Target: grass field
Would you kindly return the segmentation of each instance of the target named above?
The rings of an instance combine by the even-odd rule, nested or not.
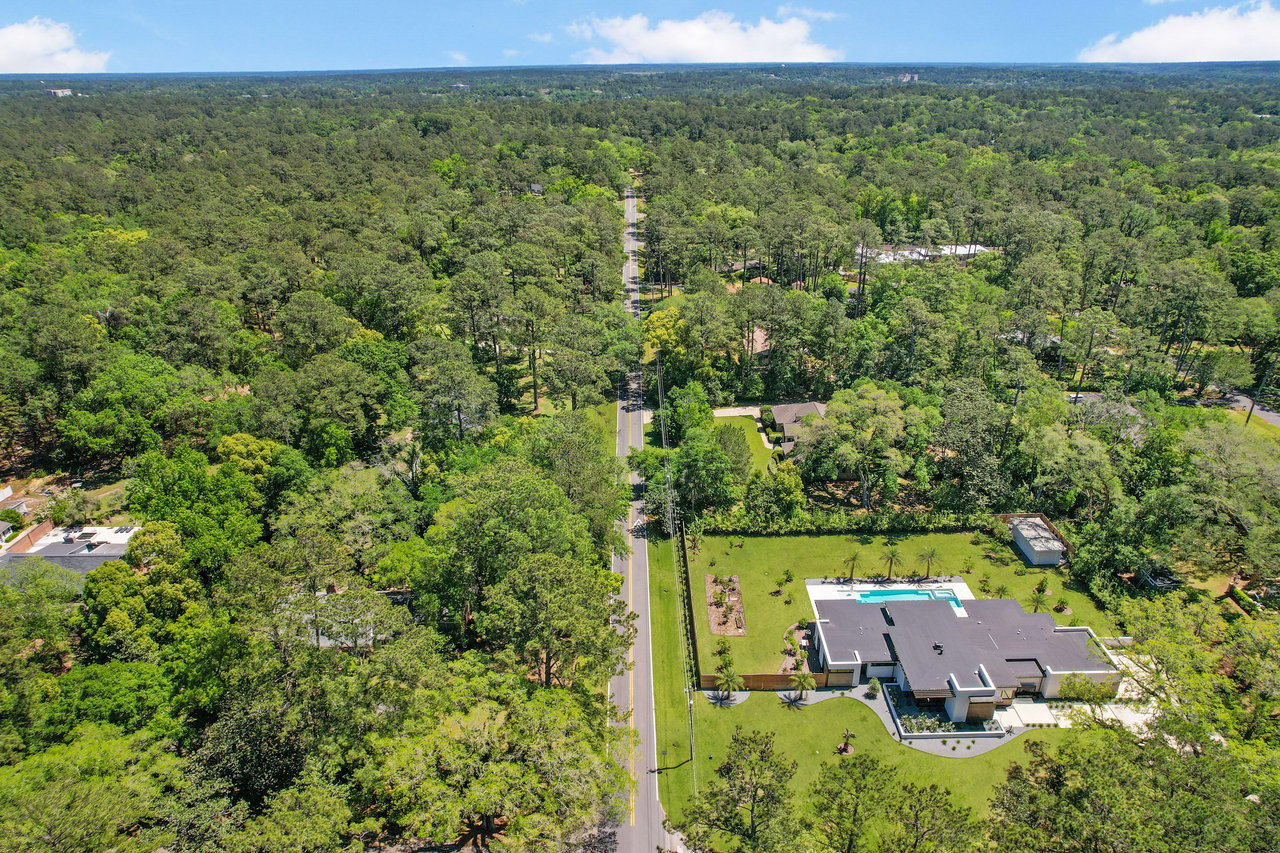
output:
[[[860,555],[859,577],[883,573],[880,557],[892,543],[904,558],[897,575],[924,573],[916,557],[930,547],[939,553],[932,574],[961,576],[978,597],[992,597],[999,586],[1007,587],[1007,595],[1026,604],[1041,577],[1048,577],[1050,603],[1067,600],[1071,614],[1050,613],[1059,623],[1088,625],[1103,635],[1113,633],[1113,622],[1082,592],[1063,588],[1068,579],[1058,570],[1026,567],[1009,547],[975,544],[971,533],[935,533],[886,538],[882,536],[705,537],[696,553],[689,554],[696,605],[705,574],[737,575],[742,589],[746,637],[727,637],[738,673],[776,673],[783,664],[784,637],[789,626],[814,617],[804,584],[804,579],[843,576],[846,556],[856,550]],[[710,616],[706,607],[695,607],[701,664],[708,672],[713,667],[715,638],[710,632]],[[794,577],[780,595],[773,595],[788,568]],[[978,585],[986,575],[991,593],[984,596]],[[974,568],[971,574],[965,574],[966,562]]]
[[[1230,422],[1237,424],[1256,435],[1268,438],[1275,441],[1280,442],[1280,428],[1258,417],[1256,412],[1245,427],[1246,412],[1234,410],[1230,410],[1226,413]]]
[[[756,419],[750,416],[729,416],[725,417],[715,417],[716,425],[729,424],[740,426],[745,432],[751,452],[753,468],[762,472],[767,470],[772,456],[772,451],[765,445],[762,437],[758,430]]]
[[[690,760],[689,715],[685,686],[674,568],[674,553],[669,541],[652,542],[649,549],[655,697],[657,725],[660,796],[669,815],[678,815],[693,794],[695,770],[699,786],[705,785],[720,762],[735,727],[774,732],[777,750],[799,764],[792,786],[799,795],[808,789],[823,764],[831,759],[845,727],[856,733],[855,750],[874,756],[899,768],[906,778],[918,784],[938,783],[953,791],[958,801],[984,813],[993,786],[1003,779],[1006,766],[1024,756],[1023,747],[1029,737],[1057,742],[1067,734],[1065,730],[1047,730],[1023,737],[982,756],[949,758],[925,754],[896,742],[870,710],[854,699],[833,699],[811,706],[792,710],[767,692],[753,695],[746,703],[730,708],[715,708],[699,692],[693,695],[696,756]],[[965,752],[963,737],[956,756]]]
[[[616,452],[617,432],[618,422],[617,402],[611,400],[587,409],[588,418],[600,431],[604,447],[611,456]]]

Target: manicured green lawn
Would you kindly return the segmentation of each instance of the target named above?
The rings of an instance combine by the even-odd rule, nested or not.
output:
[[[672,548],[670,542],[656,541],[649,546],[653,658],[659,765],[663,769],[659,778],[660,795],[669,815],[678,814],[693,795],[695,771],[698,785],[703,787],[713,776],[735,727],[774,732],[777,750],[798,763],[793,789],[802,796],[816,777],[822,764],[832,759],[845,727],[856,733],[855,749],[897,766],[907,778],[919,784],[938,783],[953,791],[958,801],[984,813],[993,787],[1004,778],[1005,767],[1021,758],[1028,736],[1056,742],[1065,736],[1066,730],[1047,730],[1024,736],[983,756],[963,757],[967,740],[960,738],[955,758],[932,756],[896,742],[870,710],[854,699],[832,699],[810,707],[794,709],[785,706],[769,693],[756,693],[742,705],[724,709],[713,706],[699,693],[693,693],[696,757],[690,760],[688,703],[685,689]]]
[[[1226,414],[1230,421],[1241,426],[1256,435],[1264,437],[1280,442],[1280,428],[1273,425],[1258,417],[1256,412],[1245,427],[1246,412],[1230,410]]]
[[[783,666],[786,630],[798,622],[812,620],[813,614],[803,580],[845,575],[844,559],[855,550],[861,555],[857,576],[874,576],[885,571],[881,557],[892,544],[904,560],[895,575],[924,574],[917,556],[932,547],[939,555],[932,574],[961,576],[978,597],[992,597],[999,586],[1007,587],[1006,595],[1027,604],[1038,581],[1048,576],[1050,606],[1062,598],[1067,601],[1071,614],[1051,613],[1062,624],[1087,624],[1103,635],[1113,633],[1113,624],[1083,592],[1063,588],[1067,577],[1058,571],[1026,567],[1009,547],[975,545],[971,533],[932,534],[893,537],[875,536],[705,537],[696,553],[690,552],[700,661],[708,672],[714,665],[714,647],[720,638],[711,634],[711,616],[702,604],[706,574],[737,575],[742,589],[746,637],[727,637],[738,673],[774,673]],[[774,595],[788,568],[794,577],[780,595]],[[991,592],[984,595],[979,584],[986,575]],[[972,566],[972,574],[965,574],[966,562]]]
[[[745,431],[751,453],[753,468],[760,471],[767,471],[772,455],[771,450],[765,446],[764,441],[758,430],[756,419],[750,416],[730,416],[715,418],[716,425],[731,424],[739,426]]]
[[[618,420],[617,419],[617,402],[611,400],[586,409],[588,418],[591,422],[597,426],[601,434],[604,447],[610,455],[616,453]]]

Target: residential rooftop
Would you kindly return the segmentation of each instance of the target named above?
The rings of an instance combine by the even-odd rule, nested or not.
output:
[[[1034,517],[1022,517],[1014,519],[1011,523],[1011,528],[1022,535],[1030,546],[1038,550],[1063,549],[1063,543],[1050,529],[1042,519]]]
[[[1115,667],[1096,648],[1091,632],[1084,628],[1068,628],[1057,625],[1049,614],[1026,612],[1015,599],[977,599],[964,602],[962,611],[945,600],[896,601],[878,604],[838,599],[814,601],[818,628],[831,667],[841,667],[864,662],[883,663],[893,661],[900,663],[912,690],[918,693],[950,693],[952,684],[966,689],[987,686],[978,671],[984,667],[994,687],[1016,688],[1027,675],[1039,676],[1042,672],[1115,672]]]
[[[137,530],[137,526],[74,526],[54,528],[18,553],[11,550],[0,557],[0,564],[10,567],[27,558],[38,557],[84,575],[109,560],[122,558],[126,551],[128,541]]]

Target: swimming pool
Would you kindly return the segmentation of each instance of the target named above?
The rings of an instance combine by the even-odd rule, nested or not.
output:
[[[963,606],[955,594],[949,590],[903,589],[897,590],[885,589],[861,591],[851,594],[863,603],[879,603],[887,601],[930,600],[946,600],[954,607],[959,609]]]

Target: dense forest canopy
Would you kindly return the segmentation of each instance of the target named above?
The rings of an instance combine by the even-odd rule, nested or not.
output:
[[[1143,827],[1170,826],[1170,847],[1196,848],[1198,826],[1160,804],[1206,778],[1231,805],[1215,817],[1220,849],[1246,849],[1275,825],[1273,617],[1232,622],[1181,597],[1149,602],[1131,577],[1155,569],[1246,584],[1269,606],[1280,545],[1280,458],[1273,437],[1244,428],[1218,405],[1237,392],[1274,403],[1280,319],[1280,100],[1274,65],[1019,67],[774,66],[165,77],[0,78],[0,465],[15,479],[77,481],[40,510],[55,521],[140,524],[124,555],[83,576],[24,560],[0,590],[0,849],[334,850],[380,838],[493,838],[518,850],[569,847],[620,814],[628,737],[604,686],[623,667],[632,629],[609,566],[628,501],[607,406],[626,371],[641,363],[653,406],[661,362],[669,443],[635,455],[652,517],[752,532],[806,532],[862,519],[1046,512],[1075,539],[1074,578],[1133,633],[1158,666],[1149,682],[1167,714],[1152,739],[1104,729],[1012,771],[981,831],[1020,849],[1091,849],[1062,814],[1129,792],[1127,850],[1165,849]],[[687,830],[764,851],[814,835],[814,816],[789,804],[771,744],[745,732],[734,744],[774,790],[777,821],[743,836],[729,783],[691,810]],[[878,768],[847,766],[828,771],[873,817],[861,842],[847,825],[820,833],[889,849],[949,849],[978,830],[938,789],[884,788],[948,830],[924,848],[857,781]],[[803,400],[831,403],[806,426],[792,458],[754,473],[743,434],[714,425],[713,406]],[[622,192],[642,191],[646,317],[638,322],[621,307]],[[885,246],[989,248],[923,264],[881,261]],[[1098,775],[1084,793],[1053,784],[1083,767]],[[1138,764],[1168,772],[1125,777]],[[44,97],[57,84],[81,96]]]

